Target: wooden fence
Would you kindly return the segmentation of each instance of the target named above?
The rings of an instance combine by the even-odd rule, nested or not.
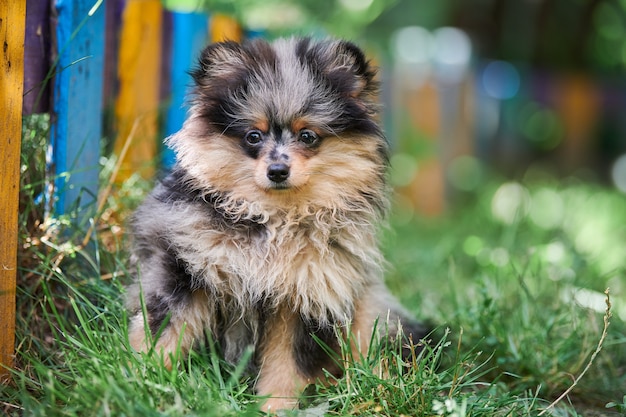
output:
[[[22,116],[38,113],[50,113],[51,120],[49,169],[54,179],[53,205],[56,213],[75,213],[93,206],[98,194],[98,172],[102,136],[115,132],[114,151],[119,153],[132,132],[131,152],[126,152],[118,180],[122,181],[137,170],[149,175],[160,152],[158,145],[162,133],[166,135],[179,130],[185,117],[184,94],[190,79],[187,73],[197,54],[207,42],[225,39],[237,40],[243,35],[240,26],[231,18],[182,8],[178,5],[189,1],[169,1],[167,10],[160,0],[16,0],[0,2],[0,40],[4,47],[1,51],[0,94],[2,161],[0,174],[0,377],[11,367],[14,348],[18,205]],[[163,164],[173,164],[173,154],[164,151]],[[160,131],[159,114],[164,114],[164,128]]]

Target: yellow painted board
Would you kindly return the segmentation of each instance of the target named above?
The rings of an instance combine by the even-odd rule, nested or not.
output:
[[[229,16],[221,14],[216,14],[211,16],[210,33],[211,31],[211,42],[217,42],[230,40],[233,41],[240,42],[243,34],[242,29],[238,22],[233,18]]]
[[[0,380],[5,380],[13,361],[15,338],[15,310],[17,255],[17,245],[20,157],[24,68],[23,63],[26,5],[26,0],[0,1],[0,43],[4,45],[0,52],[0,114],[2,118],[0,125],[1,156],[0,167]]]
[[[114,149],[118,156],[133,130],[132,141],[117,177],[118,184],[126,179],[136,171],[146,177],[153,176],[158,146],[158,116],[161,61],[162,8],[160,0],[128,0],[124,9],[120,42],[118,66],[119,92],[115,109],[118,132]]]

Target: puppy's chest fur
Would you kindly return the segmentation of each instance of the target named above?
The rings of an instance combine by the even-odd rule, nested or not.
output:
[[[150,253],[141,262],[149,268],[164,266],[175,271],[171,282],[159,283],[165,296],[175,293],[188,298],[194,291],[204,291],[215,304],[208,309],[220,314],[222,324],[231,323],[232,329],[238,321],[248,322],[245,327],[254,328],[258,320],[260,305],[264,311],[270,311],[280,306],[299,312],[301,317],[325,324],[343,323],[351,320],[355,304],[363,290],[372,282],[380,279],[382,258],[376,244],[372,222],[341,210],[309,207],[295,207],[290,210],[274,210],[270,212],[251,207],[243,209],[236,203],[224,204],[212,195],[177,197],[165,189],[160,189],[140,210],[136,219],[137,245],[151,250],[138,251],[139,257],[143,253]],[[159,243],[154,251],[155,238]]]
[[[197,228],[181,227],[169,236],[173,246],[177,248],[178,256],[188,267],[187,271],[197,283],[221,294],[230,295],[242,309],[263,302],[271,304],[287,303],[293,308],[313,317],[323,317],[329,314],[335,318],[350,317],[352,301],[366,281],[368,273],[360,256],[349,249],[356,243],[347,229],[321,230],[315,227],[315,217],[289,219],[289,213],[282,213],[264,223],[224,229],[215,226],[216,219],[205,220],[206,212],[199,207],[186,213],[189,217],[185,222],[193,221]]]

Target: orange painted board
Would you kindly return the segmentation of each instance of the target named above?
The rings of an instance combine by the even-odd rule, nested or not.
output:
[[[162,7],[160,0],[128,0],[123,12],[118,64],[119,90],[115,111],[118,130],[114,150],[119,155],[135,124],[136,124],[129,151],[123,161],[118,176],[118,182],[122,182],[136,171],[147,177],[153,175],[158,145],[158,120],[161,58]]]
[[[15,335],[15,309],[18,230],[18,214],[20,157],[24,68],[23,64],[26,6],[25,0],[18,1],[0,1],[0,41],[4,46],[0,51],[0,113],[3,119],[0,125],[1,156],[0,167],[0,370],[0,380],[4,380],[13,362]]]

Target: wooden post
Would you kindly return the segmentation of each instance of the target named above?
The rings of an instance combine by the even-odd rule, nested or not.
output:
[[[568,174],[595,162],[597,156],[594,152],[594,130],[598,125],[601,101],[598,89],[590,77],[580,74],[573,74],[562,78],[556,84],[557,93],[555,94],[556,102],[556,109],[563,123],[565,138],[558,150],[558,159],[561,166]]]
[[[126,141],[133,130],[132,145],[123,161],[116,181],[120,184],[136,171],[147,177],[153,176],[157,147],[161,57],[161,28],[163,11],[159,0],[128,0],[123,13],[118,66],[119,83],[120,88],[115,110],[118,129],[118,134],[115,144],[115,152],[120,155]]]
[[[24,83],[23,114],[28,115],[38,113],[45,113],[49,111],[50,83],[47,78],[50,68],[50,48],[51,44],[50,25],[51,1],[27,0],[27,9],[24,56]]]
[[[441,156],[437,151],[430,156],[418,161],[418,172],[409,187],[409,198],[417,212],[424,215],[433,216],[441,215],[445,208],[445,183],[444,170]],[[419,89],[409,90],[406,104],[414,129],[418,129],[424,136],[432,142],[430,146],[435,150],[439,149],[437,141],[441,136],[442,128],[441,107],[441,96],[433,80],[427,80]],[[398,87],[403,88],[402,84]]]
[[[51,140],[53,152],[53,166],[56,176],[56,213],[66,213],[75,208],[83,209],[89,206],[95,207],[98,189],[100,146],[102,131],[102,102],[104,55],[105,15],[103,3],[74,0],[57,0],[55,3],[58,19],[56,28],[58,61],[56,70],[54,88],[54,115],[51,132]]]
[[[105,54],[103,76],[103,106],[105,117],[103,124],[104,136],[110,135],[114,131],[113,112],[117,95],[117,80],[119,45],[119,35],[122,23],[122,16],[125,0],[105,0],[105,22],[106,26],[105,35]]]
[[[0,380],[4,379],[13,363],[15,329],[17,245],[20,157],[24,68],[23,64],[26,6],[25,0],[0,1],[0,43],[5,46],[0,50],[0,113],[2,117],[0,124],[1,161],[0,170],[0,373]]]
[[[233,18],[229,16],[220,14],[216,14],[212,16],[210,29],[212,42],[229,41],[227,40],[241,42],[243,34],[242,29],[238,22]]]

